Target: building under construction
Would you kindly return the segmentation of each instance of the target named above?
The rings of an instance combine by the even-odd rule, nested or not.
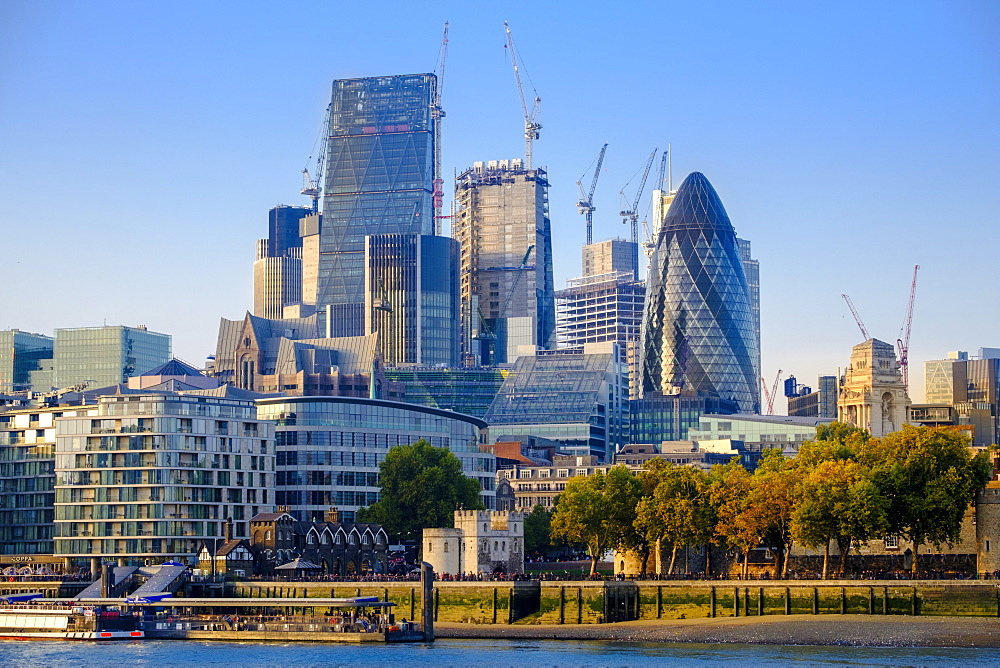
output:
[[[459,175],[456,182],[456,208],[453,220],[453,236],[460,244],[462,344],[467,363],[489,365],[511,363],[517,356],[519,346],[548,349],[555,344],[555,306],[547,175],[543,169],[526,169],[521,159],[475,162],[473,167]]]

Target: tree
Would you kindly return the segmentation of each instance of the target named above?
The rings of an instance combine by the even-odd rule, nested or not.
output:
[[[551,536],[586,545],[591,561],[591,575],[595,575],[597,562],[608,548],[624,546],[631,540],[634,529],[635,510],[640,494],[640,482],[624,466],[615,466],[605,474],[599,471],[588,477],[578,476],[569,480],[564,491],[559,495],[551,523]]]
[[[836,540],[841,553],[840,574],[845,573],[847,559],[853,544],[876,537],[883,533],[887,525],[887,505],[873,481],[868,469],[851,460],[842,459],[822,461],[806,473],[801,488],[801,500],[792,513],[791,533],[795,541],[813,549],[824,548],[822,578],[828,577],[830,541]]]
[[[914,550],[911,569],[914,575],[918,573],[918,553],[921,546],[928,542],[938,546],[945,543],[952,544],[958,540],[963,518],[977,490],[990,479],[992,468],[988,452],[972,453],[969,436],[947,427],[934,428],[905,425],[902,430],[868,442],[860,463],[871,468],[874,482],[887,501],[888,533],[901,535],[914,543]]]
[[[535,506],[529,514],[524,517],[524,534],[525,554],[527,555],[546,552],[551,545],[551,523],[552,513],[539,504]]]
[[[671,558],[667,573],[673,573],[679,548],[706,544],[711,539],[715,523],[708,493],[708,478],[702,470],[687,466],[677,466],[664,462],[664,465],[655,465],[650,473],[656,474],[657,482],[651,494],[641,499],[637,508],[635,524],[643,534],[648,545],[665,540],[671,544]]]
[[[381,524],[389,534],[405,539],[419,540],[421,529],[433,527],[452,527],[454,520],[454,510],[461,506],[470,509],[483,509],[480,500],[480,485],[476,480],[463,475],[461,461],[446,448],[437,448],[422,439],[410,445],[396,446],[390,449],[380,467],[381,500],[359,513],[359,520]]]
[[[762,531],[755,525],[744,521],[744,512],[748,503],[749,492],[752,484],[752,475],[735,460],[728,464],[713,466],[708,475],[708,491],[710,503],[716,514],[716,524],[712,542],[725,549],[732,550],[744,556],[741,574],[745,577],[747,568],[746,555],[763,540]]]

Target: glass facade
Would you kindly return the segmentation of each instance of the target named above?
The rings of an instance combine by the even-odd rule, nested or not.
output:
[[[751,297],[734,229],[716,192],[704,175],[694,172],[685,179],[670,206],[651,259],[644,312],[640,390],[643,396],[657,392],[668,395],[684,390],[708,393],[737,402],[742,413],[760,413],[759,355]]]
[[[755,468],[764,450],[778,447],[788,456],[794,456],[804,441],[815,439],[817,426],[830,423],[833,419],[821,418],[801,418],[780,416],[728,415],[714,415],[706,414],[701,416],[699,425],[690,429],[688,438],[701,443],[707,441],[736,441],[735,448],[741,453],[741,463],[751,469]]]
[[[309,207],[301,207],[280,205],[270,209],[268,217],[268,256],[273,257],[284,257],[289,249],[302,247],[302,240],[299,227],[301,219],[313,212]]]
[[[289,507],[292,515],[303,522],[320,517],[332,506],[337,506],[341,522],[353,522],[357,510],[377,502],[379,496],[378,467],[391,447],[413,443],[422,438],[435,446],[448,448],[461,460],[464,474],[481,482],[483,504],[490,509],[495,507],[495,457],[486,444],[486,423],[476,418],[431,408],[391,401],[342,397],[304,397],[258,399],[259,417],[276,421],[277,461],[276,504]]]
[[[84,415],[93,408],[51,409],[37,408],[0,413],[0,555],[53,554],[55,459],[55,417]]]
[[[249,518],[274,506],[274,424],[258,420],[253,402],[194,394],[147,393],[101,397],[95,411],[86,417],[64,417],[56,420],[55,553],[63,557],[101,557],[124,559],[132,565],[171,558],[191,562],[201,541],[223,537],[226,519],[233,519],[232,538],[248,538]]]
[[[501,441],[506,436],[532,435],[557,441],[562,444],[561,453],[584,456],[596,455],[602,463],[610,461],[613,455],[626,441],[628,425],[628,374],[621,347],[612,342],[578,349],[540,351],[534,356],[519,356],[486,415],[492,438]]]
[[[365,237],[366,295],[366,332],[378,334],[378,350],[385,365],[403,365],[407,364],[457,366],[459,355],[458,244],[451,238],[420,235],[382,234]]]
[[[630,401],[630,443],[656,444],[666,441],[689,440],[689,430],[699,427],[701,415],[708,413],[728,414],[738,412],[738,406],[735,402],[714,396],[697,396],[690,393],[668,396],[650,396]]]
[[[497,369],[440,369],[418,368],[388,368],[384,370],[387,380],[401,382],[405,387],[404,402],[447,410],[484,419],[491,404],[497,395],[505,378],[509,375],[509,371]]]
[[[413,74],[334,81],[330,115],[331,120],[326,159],[316,304],[321,311],[330,304],[331,336],[363,335],[365,294],[364,237],[377,234],[434,234],[433,201],[435,122],[432,111],[435,98],[436,78],[433,74]]]
[[[47,336],[14,330],[0,331],[0,394],[23,391],[33,389],[31,385],[31,372],[43,370],[43,360],[50,363],[53,355],[53,339]],[[41,391],[48,391],[48,387],[34,388]]]
[[[126,382],[129,377],[138,375],[168,362],[171,358],[171,336],[153,332],[141,327],[107,326],[105,327],[62,329],[55,330],[54,354],[55,386],[61,389],[90,380],[90,388],[102,388]]]
[[[973,425],[973,444],[979,446],[990,446],[1000,441],[1000,358],[970,359],[963,352],[952,359],[926,361],[924,365],[925,375],[925,394],[927,403],[948,405],[956,407],[960,425]]]

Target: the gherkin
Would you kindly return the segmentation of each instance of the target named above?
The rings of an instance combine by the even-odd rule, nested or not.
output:
[[[642,330],[642,358],[641,393],[645,396],[693,391],[735,400],[744,413],[759,413],[759,354],[749,288],[740,257],[735,231],[717,193],[703,174],[695,172],[688,176],[678,190],[661,228],[650,264]]]

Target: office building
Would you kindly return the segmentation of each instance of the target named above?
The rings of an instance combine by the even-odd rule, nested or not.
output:
[[[838,401],[838,421],[869,431],[872,436],[880,437],[900,429],[907,423],[909,406],[911,402],[902,379],[901,368],[894,345],[875,339],[871,339],[853,347],[850,363],[841,378]]]
[[[735,231],[715,190],[702,174],[695,172],[686,178],[670,205],[651,259],[644,313],[640,369],[640,393],[643,397],[655,393],[670,395],[686,390],[715,395],[736,402],[743,413],[760,413],[759,352],[752,299]]]
[[[508,370],[493,368],[470,368],[450,369],[420,367],[386,368],[384,372],[386,379],[403,387],[403,402],[447,410],[484,419],[504,380],[510,374]]]
[[[582,276],[587,277],[619,272],[629,272],[632,276],[632,280],[636,280],[635,275],[635,265],[636,243],[620,238],[615,238],[586,245],[582,248]]]
[[[424,438],[434,446],[447,448],[460,459],[464,475],[477,479],[481,485],[481,501],[488,510],[494,507],[495,458],[487,443],[488,432],[486,422],[474,417],[427,407],[392,401],[343,397],[280,397],[258,399],[259,418],[276,421],[277,445],[277,505],[289,507],[289,511],[297,520],[306,520],[325,513],[331,506],[337,506],[341,522],[353,522],[358,509],[372,505],[379,500],[379,466],[391,447],[410,444]]]
[[[681,441],[689,439],[690,430],[698,427],[702,414],[730,414],[739,412],[739,406],[735,401],[721,398],[713,394],[684,390],[678,393],[669,395],[651,394],[641,398],[631,400],[629,412],[630,424],[629,443],[660,443],[666,441]]]
[[[302,269],[301,248],[290,248],[284,256],[269,256],[269,242],[265,239],[260,239],[257,246],[257,257],[253,265],[254,291],[254,315],[271,319],[283,318],[285,306],[302,303]]]
[[[381,234],[365,236],[365,333],[377,335],[378,353],[384,364],[391,366],[417,365],[455,367],[459,359],[458,242],[446,237],[404,234]]]
[[[13,329],[0,332],[0,394],[26,391],[32,389],[30,373],[39,371],[51,364],[54,343],[52,337]],[[48,386],[42,389],[49,390]]]
[[[619,271],[569,279],[567,288],[555,292],[557,315],[557,338],[559,347],[574,347],[589,343],[616,342],[626,347],[629,341],[637,341],[639,337],[646,289],[645,283],[633,280],[631,271]]]
[[[170,335],[152,332],[142,325],[136,327],[114,326],[56,329],[53,351],[54,376],[52,385],[58,389],[86,383],[92,388],[107,387],[127,382],[128,378],[145,372],[169,361],[172,357]],[[35,391],[42,391],[50,388],[34,387]]]
[[[818,381],[818,389],[814,391],[810,388],[796,383],[796,378],[793,376],[785,381],[785,395],[787,399],[787,415],[795,417],[818,417],[835,419],[837,415],[837,402],[838,392],[836,376],[819,376]]]
[[[925,378],[925,395],[927,403],[952,407],[956,424],[970,426],[974,445],[985,446],[995,445],[1000,437],[1000,350],[993,348],[980,348],[978,358],[971,358],[967,352],[959,351],[948,353],[947,359],[924,362]]]
[[[87,416],[56,418],[55,555],[75,561],[94,558],[114,559],[128,566],[173,559],[192,564],[201,542],[225,537],[224,524],[232,520],[231,539],[249,538],[249,519],[274,505],[274,425],[258,418],[255,403],[231,388],[176,393],[120,390],[119,394],[103,396]]]
[[[755,469],[764,451],[773,448],[780,449],[787,457],[794,457],[804,442],[815,439],[817,426],[831,423],[834,419],[807,417],[774,416],[737,414],[725,415],[702,414],[699,424],[688,431],[689,439],[697,442],[700,449],[710,450],[721,448],[734,450],[739,453],[740,463],[750,470]]]
[[[315,295],[317,309],[329,319],[329,336],[357,336],[365,333],[365,236],[387,234],[434,235],[434,155],[438,119],[434,111],[437,78],[431,74],[411,74],[334,81],[327,143]]]
[[[0,413],[0,555],[36,555],[53,553],[56,418],[87,414],[89,408],[73,407],[33,407]]]
[[[561,453],[583,456],[597,456],[601,462],[609,462],[628,437],[628,391],[627,366],[620,345],[610,343],[588,344],[580,348],[538,352],[534,355],[524,355],[518,358],[487,413],[486,420],[490,425],[490,434],[496,441],[507,441],[523,435],[539,436],[561,444]]]
[[[474,366],[512,363],[521,351],[555,348],[555,307],[547,174],[541,169],[525,169],[520,159],[473,163],[473,167],[458,176],[456,184],[456,211],[453,220],[453,236],[462,245],[460,266],[463,352]]]

